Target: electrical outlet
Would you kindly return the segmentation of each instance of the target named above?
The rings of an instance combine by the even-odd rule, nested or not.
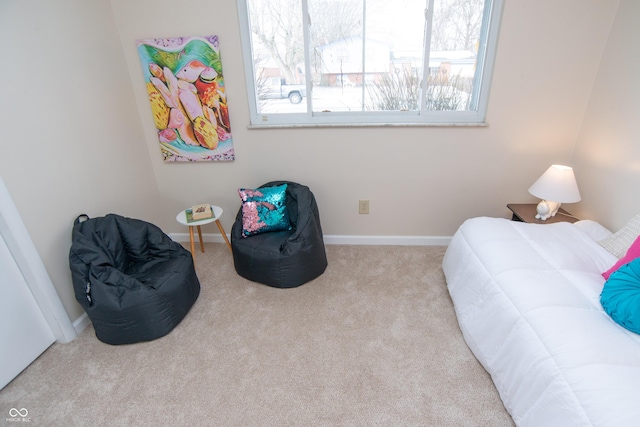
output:
[[[359,203],[359,214],[369,214],[369,200],[360,200]]]

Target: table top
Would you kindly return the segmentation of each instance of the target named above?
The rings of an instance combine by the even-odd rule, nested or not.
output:
[[[537,204],[508,204],[507,207],[512,211],[514,215],[522,221],[528,223],[534,223],[545,224],[561,222],[567,222],[574,223],[580,219],[574,217],[568,212],[561,207],[556,215],[545,220],[540,220],[535,218]]]
[[[219,220],[223,213],[223,209],[218,206],[211,205],[214,215],[212,218],[208,218],[191,222],[187,222],[186,213],[187,209],[183,210],[177,214],[176,219],[181,224],[189,226],[196,226],[203,225]]]

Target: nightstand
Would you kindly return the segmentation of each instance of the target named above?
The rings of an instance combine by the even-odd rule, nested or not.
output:
[[[536,208],[537,204],[508,204],[507,208],[512,211],[512,220],[528,223],[546,224],[562,222],[567,222],[574,223],[580,219],[574,217],[568,212],[561,207],[556,215],[543,221],[535,218],[537,213]]]
[[[189,227],[190,241],[190,247],[192,255],[194,258],[194,266],[195,264],[195,255],[194,232],[194,228],[197,229],[201,250],[204,254],[204,244],[200,226],[214,222],[215,222],[230,251],[232,251],[232,247],[222,226],[219,221],[219,220],[223,213],[223,211],[221,207],[211,205],[214,215],[213,217],[191,222],[187,221],[186,210],[181,211],[177,214],[176,219],[180,224],[186,225]]]

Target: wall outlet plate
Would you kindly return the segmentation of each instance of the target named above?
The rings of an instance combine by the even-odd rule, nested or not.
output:
[[[360,200],[359,203],[359,214],[369,214],[369,200]]]

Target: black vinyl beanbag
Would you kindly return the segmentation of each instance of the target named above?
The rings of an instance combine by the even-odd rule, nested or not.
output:
[[[243,235],[243,207],[239,210],[231,232],[231,240],[235,269],[239,275],[253,281],[279,288],[290,288],[299,286],[321,275],[328,266],[319,214],[314,195],[307,186],[287,181],[275,181],[263,185],[256,190],[286,184],[286,198],[285,202],[290,229],[282,229],[278,231],[269,231],[247,236]]]
[[[179,244],[173,241],[156,226],[140,220],[110,214],[105,216],[81,221],[82,215],[75,220],[69,257],[75,296],[92,322],[98,339],[109,344],[127,344],[156,339],[169,333],[185,316],[199,296],[200,284],[196,275],[191,254]]]

